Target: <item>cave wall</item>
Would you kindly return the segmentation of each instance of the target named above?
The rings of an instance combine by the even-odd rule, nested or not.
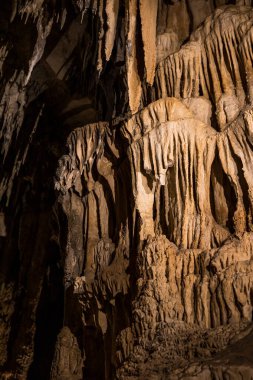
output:
[[[1,156],[0,171],[0,316],[0,372],[3,379],[147,379],[251,379],[253,375],[252,315],[253,299],[253,199],[252,191],[253,135],[253,49],[253,5],[251,1],[182,0],[178,1],[153,0],[31,1],[11,1],[0,4],[0,112],[1,118],[0,141]]]

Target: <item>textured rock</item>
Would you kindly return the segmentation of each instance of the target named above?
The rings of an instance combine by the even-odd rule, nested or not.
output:
[[[30,1],[26,0],[0,4],[1,44],[0,50],[1,100],[0,153],[0,249],[1,253],[0,292],[0,370],[2,379],[77,379],[249,379],[253,378],[252,341],[253,289],[253,108],[252,29],[253,10],[251,1],[188,1],[100,0]]]
[[[52,365],[52,369],[51,376],[52,379],[59,379],[63,380],[68,379],[82,379],[82,359],[80,351],[78,345],[76,337],[72,335],[71,331],[66,327],[64,327],[58,336],[56,344],[55,355],[54,361]],[[57,363],[55,367],[54,363]]]
[[[154,0],[151,4],[148,0],[140,0],[140,13],[142,32],[142,36],[144,55],[144,60],[146,69],[147,81],[151,86],[153,83],[155,71],[155,64],[156,58],[155,60],[156,42],[156,20],[157,14],[158,0]]]
[[[138,71],[138,64],[136,54],[137,56],[136,37],[135,39],[136,34],[137,20],[137,0],[129,0],[127,9],[128,11],[126,16],[128,20],[128,32],[126,46],[126,52],[128,84],[129,100],[130,109],[133,113],[137,112],[139,107],[141,95],[141,82]]]
[[[252,30],[252,8],[246,7],[228,7],[216,10],[214,14],[206,19],[203,25],[198,28],[191,36],[190,41],[183,46],[179,51],[169,56],[157,66],[154,89],[155,87],[154,99],[166,96],[170,96],[186,98],[196,97],[202,95],[211,100],[217,112],[217,120],[219,128],[223,129],[226,124],[235,116],[230,110],[235,104],[238,111],[243,108],[246,102],[252,103]]]

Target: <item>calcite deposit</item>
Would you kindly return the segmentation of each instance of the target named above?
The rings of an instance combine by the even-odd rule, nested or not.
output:
[[[160,0],[75,0],[45,1],[13,0],[0,3],[0,116],[0,253],[0,371],[2,379],[33,380],[134,380],[253,379],[253,53],[253,4],[251,0],[237,1],[191,0],[170,1]]]

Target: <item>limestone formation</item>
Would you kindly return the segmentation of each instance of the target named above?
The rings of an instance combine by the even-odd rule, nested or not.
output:
[[[249,380],[253,378],[253,108],[253,3],[249,0],[242,1],[184,0],[177,1],[109,0],[16,1],[0,3],[0,39],[1,111],[0,226],[1,278],[0,295],[0,372],[3,379],[36,379],[67,380],[208,379]]]

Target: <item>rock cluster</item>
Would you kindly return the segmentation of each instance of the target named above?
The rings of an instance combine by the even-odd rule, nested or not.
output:
[[[6,9],[12,23],[26,21],[26,47],[19,50],[11,38],[1,47],[0,68],[3,84],[0,106],[2,116],[0,134],[3,173],[0,177],[0,248],[2,252],[1,288],[0,357],[3,379],[50,379],[54,380],[109,379],[251,379],[253,375],[253,179],[253,10],[251,1],[238,1],[233,5],[220,1],[111,0],[89,1],[27,1],[12,1]],[[19,67],[10,69],[16,50],[25,56]],[[37,34],[29,47],[27,38],[35,29]]]

